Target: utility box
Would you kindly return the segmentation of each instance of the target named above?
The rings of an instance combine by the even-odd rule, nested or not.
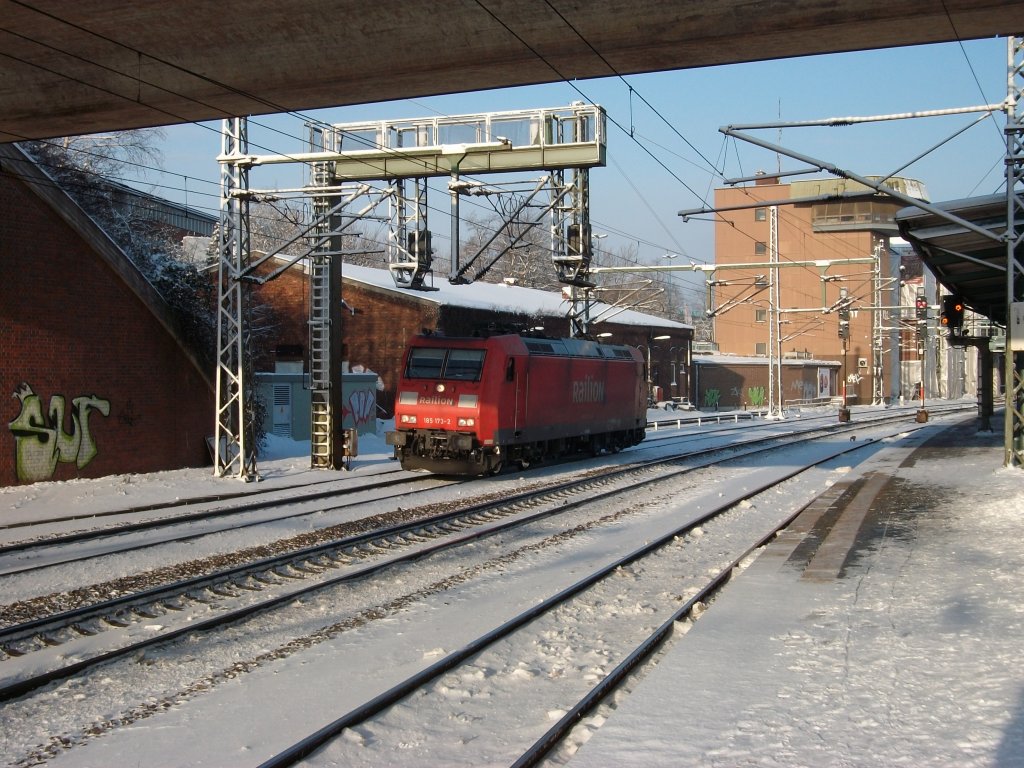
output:
[[[299,441],[309,440],[311,432],[310,419],[311,400],[308,374],[289,372],[285,373],[256,373],[255,378],[258,390],[267,405],[263,426],[266,433]],[[340,421],[342,429],[355,428],[356,434],[377,435],[377,387],[378,377],[376,373],[342,373],[343,407]]]

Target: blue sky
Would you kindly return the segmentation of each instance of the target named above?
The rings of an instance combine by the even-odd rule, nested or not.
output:
[[[608,166],[591,170],[591,215],[595,232],[608,233],[600,246],[615,252],[632,243],[638,248],[641,261],[652,263],[668,252],[680,253],[699,262],[712,261],[712,224],[700,221],[683,222],[676,212],[700,206],[722,179],[777,168],[777,155],[745,143],[725,139],[719,126],[857,115],[875,115],[953,108],[1000,102],[1006,97],[1006,39],[994,39],[810,57],[603,79],[414,99],[303,113],[333,123],[563,106],[578,99],[602,105],[609,114]],[[842,128],[822,127],[760,131],[760,137],[864,175],[888,174],[976,119],[977,114],[897,121]],[[999,192],[1003,183],[1003,116],[997,113],[899,174],[924,182],[933,201]],[[217,208],[219,123],[168,127],[163,145],[165,175],[145,180],[167,186],[153,191],[201,207]],[[250,118],[251,151],[288,154],[302,150],[302,120],[293,114]],[[253,171],[252,187],[294,186],[301,177],[282,167]],[[447,208],[443,180],[437,180],[432,207]],[[799,162],[782,158],[782,169],[799,168]],[[432,229],[447,233],[448,222]],[[712,171],[704,157],[723,173]]]

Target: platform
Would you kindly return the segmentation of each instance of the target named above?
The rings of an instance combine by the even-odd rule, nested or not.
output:
[[[658,663],[617,705],[570,761],[572,768],[646,766],[1024,766],[1024,471],[1002,467],[1002,434],[976,432],[972,421],[934,435],[919,448],[889,448],[861,467],[861,474],[820,497],[729,586],[685,635],[678,631]]]

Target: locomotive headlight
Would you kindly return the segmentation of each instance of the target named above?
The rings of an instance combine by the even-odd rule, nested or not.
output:
[[[417,424],[417,419],[416,415],[402,414],[400,418],[400,422],[404,424]]]
[[[475,419],[473,418],[460,417],[457,421],[459,427],[475,427]]]
[[[442,383],[438,383],[435,388],[438,393],[443,393],[446,389],[444,384]]]

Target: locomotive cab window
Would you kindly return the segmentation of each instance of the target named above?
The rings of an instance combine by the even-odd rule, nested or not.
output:
[[[443,378],[448,379],[478,381],[481,376],[485,351],[477,349],[453,349],[449,351],[444,370]]]
[[[414,348],[410,354],[406,372],[408,378],[444,379],[453,380],[478,381],[481,376],[485,351],[478,349],[460,349]]]
[[[431,348],[413,348],[410,354],[406,374],[408,378],[440,378],[446,350]]]

